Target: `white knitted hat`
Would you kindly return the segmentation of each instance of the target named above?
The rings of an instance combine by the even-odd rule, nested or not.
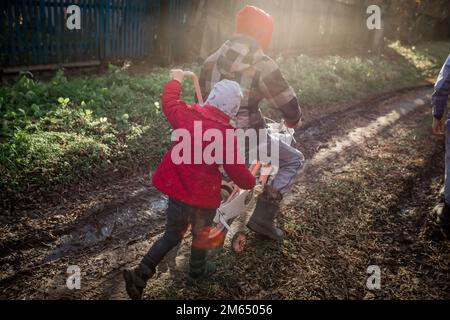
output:
[[[234,118],[238,113],[243,95],[240,86],[237,82],[229,80],[222,80],[215,85],[205,103],[207,105],[213,106],[217,108],[226,114],[231,118]]]

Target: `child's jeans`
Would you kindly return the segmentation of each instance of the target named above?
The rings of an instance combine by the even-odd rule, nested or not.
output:
[[[142,263],[153,270],[160,263],[167,253],[180,244],[189,226],[192,225],[192,237],[193,235],[191,250],[191,263],[198,265],[206,262],[206,258],[209,248],[210,250],[209,234],[212,223],[216,213],[216,209],[204,209],[193,207],[170,198],[166,213],[167,217],[165,234],[160,239],[155,242],[143,259]]]

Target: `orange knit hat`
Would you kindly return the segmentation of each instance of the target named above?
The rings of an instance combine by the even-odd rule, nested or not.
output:
[[[258,41],[262,48],[266,49],[271,43],[274,26],[273,19],[270,15],[261,9],[253,6],[246,6],[237,13],[236,20],[236,33],[244,34],[253,38]]]

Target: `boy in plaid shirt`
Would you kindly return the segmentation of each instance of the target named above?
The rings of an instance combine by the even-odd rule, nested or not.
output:
[[[263,52],[271,42],[273,30],[273,18],[261,9],[251,6],[247,6],[238,13],[236,20],[236,33],[232,38],[224,43],[220,49],[204,61],[200,77],[200,85],[207,96],[215,84],[223,79],[233,80],[240,84],[244,96],[236,120],[236,126],[241,129],[252,130],[264,129],[266,124],[258,106],[263,99],[267,99],[272,105],[279,110],[288,128],[300,128],[302,124],[302,115],[297,98],[293,90],[284,78],[277,64]],[[280,142],[279,155],[279,170],[270,186],[266,186],[263,192],[258,198],[256,208],[248,224],[249,229],[273,240],[281,240],[284,232],[274,226],[274,220],[278,212],[280,203],[284,195],[289,192],[303,169],[305,160],[301,152],[286,144]],[[267,143],[270,147],[270,135]]]

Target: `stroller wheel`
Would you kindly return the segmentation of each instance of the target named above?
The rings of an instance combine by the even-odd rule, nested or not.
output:
[[[247,237],[246,233],[242,232],[238,232],[233,236],[232,243],[232,247],[234,252],[237,253],[242,253],[245,249],[247,242]]]

